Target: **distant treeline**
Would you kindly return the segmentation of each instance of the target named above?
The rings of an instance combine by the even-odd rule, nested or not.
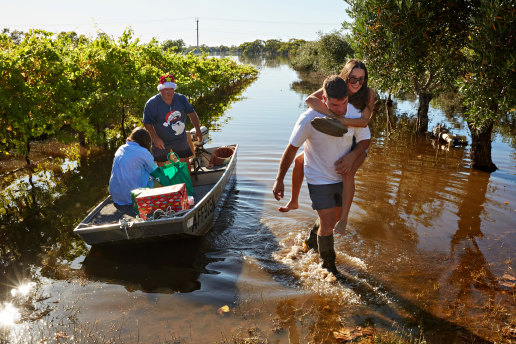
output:
[[[348,58],[354,54],[350,44],[344,35],[338,32],[332,32],[327,34],[320,34],[319,40],[313,41],[308,41],[301,39],[292,38],[285,42],[276,39],[264,40],[257,39],[251,42],[245,42],[237,46],[214,46],[200,45],[198,50],[196,46],[186,46],[185,42],[181,39],[173,40],[166,40],[161,44],[164,50],[182,53],[205,53],[221,55],[241,55],[251,57],[261,56],[270,57],[279,56],[288,57],[293,68],[298,71],[312,72],[319,72],[325,74],[338,73]]]
[[[204,44],[199,46],[186,46],[185,42],[181,39],[164,41],[162,45],[163,49],[183,53],[195,52],[225,55],[239,55],[256,56],[260,55],[271,56],[294,56],[299,48],[308,41],[293,38],[285,42],[275,39],[266,40],[266,41],[258,39],[252,42],[245,42],[237,46],[236,45],[228,46],[223,45],[217,46],[208,46]]]

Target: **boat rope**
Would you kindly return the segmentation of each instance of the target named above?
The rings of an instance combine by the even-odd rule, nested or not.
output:
[[[162,209],[156,209],[151,215],[153,216],[147,216],[147,221],[152,220],[154,220],[162,218],[169,218],[179,216],[189,211],[189,209],[182,210],[177,212],[171,208],[171,205],[164,210]]]
[[[133,223],[124,218],[123,218],[119,220],[120,227],[124,232],[126,236],[127,239],[129,239],[129,235],[128,234],[127,229],[132,226]]]

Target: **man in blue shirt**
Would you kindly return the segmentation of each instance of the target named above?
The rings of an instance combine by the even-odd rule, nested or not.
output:
[[[171,150],[178,154],[182,161],[187,162],[189,157],[193,155],[188,142],[185,126],[186,117],[187,115],[195,128],[197,140],[202,143],[202,134],[200,129],[199,118],[192,106],[183,94],[175,92],[177,85],[172,74],[160,77],[158,88],[159,93],[148,100],[144,108],[143,121],[145,127],[150,133],[152,140],[152,153],[156,162],[163,162],[167,161],[167,155]]]
[[[131,190],[144,187],[153,187],[153,181],[150,177],[151,173],[156,170],[157,166],[149,150],[151,145],[151,138],[147,130],[142,127],[136,127],[127,139],[127,143],[119,147],[115,154],[113,162],[111,175],[109,183],[109,191],[115,204],[120,205],[132,205]]]

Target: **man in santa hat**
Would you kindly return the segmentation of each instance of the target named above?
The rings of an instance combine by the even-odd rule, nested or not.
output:
[[[157,88],[159,93],[149,99],[145,106],[143,116],[143,122],[145,127],[151,135],[152,139],[152,153],[156,162],[158,163],[167,161],[167,155],[171,150],[178,154],[182,161],[186,162],[193,154],[189,145],[185,128],[186,115],[188,116],[196,131],[196,137],[199,142],[202,142],[202,134],[200,129],[199,118],[192,106],[184,95],[175,92],[177,85],[172,74],[161,76]]]

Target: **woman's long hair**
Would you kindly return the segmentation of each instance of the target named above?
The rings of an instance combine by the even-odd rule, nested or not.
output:
[[[132,141],[137,143],[144,148],[148,149],[150,152],[151,150],[152,139],[150,135],[150,134],[145,128],[140,126],[135,128],[127,139],[127,141]]]
[[[340,75],[346,82],[353,69],[357,68],[365,70],[364,82],[359,90],[348,98],[348,102],[355,106],[357,108],[362,111],[365,108],[368,101],[369,93],[369,89],[367,85],[368,78],[368,74],[367,69],[364,63],[357,59],[351,59],[346,63],[341,72]]]

